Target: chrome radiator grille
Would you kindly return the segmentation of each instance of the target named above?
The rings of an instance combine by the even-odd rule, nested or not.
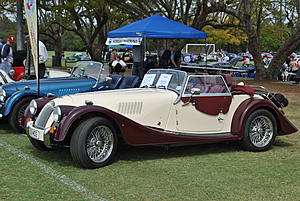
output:
[[[46,104],[41,111],[34,124],[37,128],[44,129],[48,120],[54,109],[54,103],[52,102],[50,102]]]

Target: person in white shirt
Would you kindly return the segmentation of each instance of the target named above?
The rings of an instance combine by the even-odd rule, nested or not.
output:
[[[0,63],[2,63],[6,62],[7,64],[12,65],[13,63],[13,51],[12,46],[14,45],[15,41],[15,40],[14,36],[8,36],[6,44],[3,45],[1,49],[0,56]]]
[[[39,70],[39,78],[44,78],[46,69],[46,65],[45,64],[48,58],[48,53],[46,47],[43,42],[39,41],[39,66],[38,64]]]
[[[115,59],[112,63],[112,70],[113,74],[114,72],[118,74],[121,72],[123,72],[121,73],[125,72],[125,67],[127,66],[125,62],[123,60],[122,61],[120,56],[119,55],[118,57],[117,55],[116,60]]]

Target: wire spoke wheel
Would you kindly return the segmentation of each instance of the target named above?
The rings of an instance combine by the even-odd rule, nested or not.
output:
[[[269,144],[274,134],[273,124],[270,118],[269,118],[265,116],[256,116],[258,117],[254,118],[250,124],[249,135],[250,140],[253,145],[257,147],[263,147]]]
[[[17,114],[17,120],[19,124],[20,125],[21,125],[22,119],[24,114],[27,107],[27,105],[23,105],[25,106],[22,106],[19,110]]]
[[[100,163],[106,160],[111,154],[113,147],[114,143],[113,138],[113,132],[106,126],[102,125],[95,128],[94,128],[90,134],[87,139],[86,149],[88,156],[92,161],[96,163]]]
[[[72,136],[70,144],[70,150],[73,160],[77,163],[84,168],[97,168],[105,166],[111,163],[114,159],[115,154],[116,154],[118,139],[116,131],[116,128],[112,122],[105,118],[101,117],[91,117],[93,118],[88,118],[80,123],[75,130]]]
[[[245,128],[243,136],[243,139],[241,140],[241,144],[244,149],[250,151],[265,151],[271,148],[271,147],[275,140],[277,133],[277,124],[276,120],[274,116],[270,111],[263,109],[259,109],[252,112],[247,119],[245,123]]]

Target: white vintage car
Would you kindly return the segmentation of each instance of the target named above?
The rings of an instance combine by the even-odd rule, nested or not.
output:
[[[264,151],[270,148],[276,136],[294,133],[298,130],[284,115],[282,108],[286,103],[286,98],[262,91],[256,91],[250,86],[232,86],[231,77],[227,75],[190,75],[182,71],[162,69],[152,69],[146,74],[139,88],[100,92],[93,92],[66,96],[50,100],[44,99],[37,101],[32,101],[24,117],[27,127],[27,133],[32,145],[41,150],[51,149],[55,146],[64,145],[70,146],[71,157],[83,168],[96,168],[104,166],[112,162],[116,152],[120,137],[128,144],[133,146],[148,145],[163,145],[184,143],[235,140],[240,141],[243,148],[250,151]]]

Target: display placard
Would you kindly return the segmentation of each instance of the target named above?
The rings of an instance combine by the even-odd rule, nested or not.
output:
[[[167,88],[172,77],[172,74],[161,74],[156,84],[156,87],[163,87]]]
[[[156,74],[146,74],[143,79],[141,84],[140,87],[146,86],[150,87],[153,83],[156,76]]]

